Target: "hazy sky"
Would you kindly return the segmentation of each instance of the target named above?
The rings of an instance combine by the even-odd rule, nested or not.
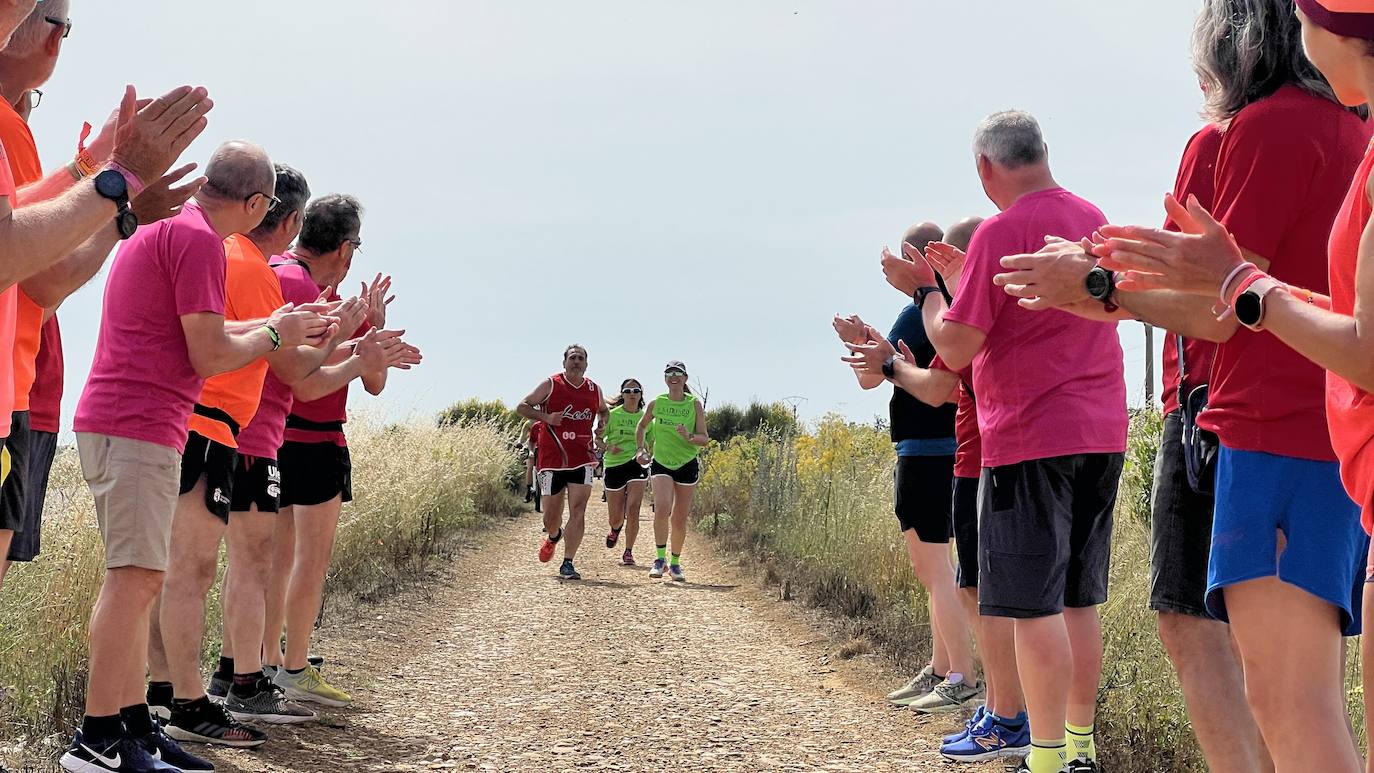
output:
[[[222,139],[249,138],[306,174],[315,193],[353,192],[367,208],[354,278],[391,271],[399,297],[391,316],[427,354],[423,368],[395,376],[382,400],[391,415],[433,411],[467,395],[515,401],[556,368],[564,345],[576,341],[590,349],[590,376],[609,388],[631,375],[656,388],[666,359],[683,359],[714,402],[797,396],[804,417],[837,410],[861,420],[885,413],[886,390],[859,393],[828,323],[832,314],[856,312],[885,329],[904,301],[883,282],[877,256],[912,221],[992,214],[974,172],[969,138],[980,117],[1005,107],[1030,109],[1043,123],[1058,181],[1101,206],[1116,221],[1158,223],[1182,147],[1197,125],[1200,94],[1187,57],[1196,2],[1040,0],[862,2],[618,0],[614,2],[275,0],[207,2],[72,0],[74,31],[32,122],[42,157],[51,168],[70,159],[81,121],[102,122],[129,81],[149,96],[183,83],[206,85],[216,102],[209,128],[186,156],[201,163]],[[62,308],[68,380],[64,428],[90,365],[104,273]],[[1131,395],[1138,402],[1144,373],[1140,325],[1121,325]]]

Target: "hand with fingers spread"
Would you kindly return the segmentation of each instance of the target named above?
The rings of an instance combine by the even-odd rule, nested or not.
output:
[[[1026,309],[1039,310],[1069,306],[1089,299],[1084,280],[1097,262],[1090,252],[1093,248],[1093,241],[1071,242],[1055,237],[1046,237],[1046,245],[1036,253],[1005,256],[1000,261],[1001,267],[1012,270],[994,276],[993,282],[1011,296],[1019,298],[1018,303]]]
[[[888,359],[898,355],[897,349],[875,329],[870,326],[866,330],[866,341],[861,343],[845,343],[852,355],[840,358],[861,374],[868,375],[883,376],[883,365]]]
[[[338,330],[335,337],[345,339],[354,335],[363,322],[367,314],[367,306],[363,298],[353,297],[329,304],[327,314],[338,318]]]
[[[837,314],[832,321],[832,325],[840,339],[844,343],[863,343],[866,335],[865,329],[868,325],[857,315],[851,315],[847,317],[842,317]]]
[[[180,212],[183,206],[201,187],[208,179],[204,176],[199,176],[184,184],[176,187],[171,187],[191,172],[198,166],[194,163],[190,163],[168,173],[146,188],[130,202],[140,225],[147,225],[174,216]]]
[[[925,273],[929,273],[929,283],[934,284],[933,273],[922,257],[915,262],[909,257],[894,254],[885,246],[881,254],[881,264],[884,275],[890,285],[910,299],[926,279]],[[911,246],[904,243],[903,248]],[[919,256],[919,250],[915,253]]]
[[[282,347],[309,346],[321,346],[334,335],[337,323],[336,318],[323,315],[315,310],[310,310],[312,305],[297,307],[293,304],[288,303],[273,313],[268,322],[277,332]]]
[[[1223,293],[1222,283],[1247,261],[1234,238],[1193,196],[1189,196],[1186,207],[1169,194],[1165,200],[1166,212],[1182,232],[1135,226],[1104,226],[1101,230],[1106,242],[1094,248],[1104,267],[1126,273],[1117,281],[1117,287],[1124,291],[1166,289],[1214,298]]]
[[[140,108],[134,86],[128,86],[120,107],[111,159],[136,177],[145,185],[160,178],[207,125],[206,114],[214,107],[204,87],[183,86],[173,90]]]
[[[956,292],[961,278],[967,255],[964,251],[950,244],[942,242],[932,242],[927,245],[925,253],[925,258],[944,280],[946,289],[952,294]]]
[[[388,305],[395,299],[394,295],[388,296],[393,278],[378,273],[371,284],[362,283],[360,297],[366,300],[368,311],[368,319],[373,327],[381,328],[385,326]]]

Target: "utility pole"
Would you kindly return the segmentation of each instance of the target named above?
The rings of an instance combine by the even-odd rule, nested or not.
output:
[[[1145,340],[1145,384],[1144,391],[1146,408],[1154,408],[1154,386],[1155,382],[1153,353],[1154,347],[1154,327],[1146,322],[1144,326]]]

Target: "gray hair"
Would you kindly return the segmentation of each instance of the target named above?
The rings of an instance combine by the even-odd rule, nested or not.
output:
[[[229,201],[245,200],[257,193],[272,193],[275,181],[275,169],[265,150],[259,146],[246,141],[229,141],[219,146],[212,155],[206,167],[207,181],[201,189],[200,195],[207,195],[212,198]]]
[[[303,212],[310,195],[308,184],[303,174],[294,168],[284,164],[275,164],[276,180],[274,195],[279,199],[279,204],[267,212],[261,223],[252,233],[256,235],[268,235],[278,228],[293,212]]]
[[[1005,168],[1014,169],[1044,162],[1047,155],[1044,141],[1039,124],[1029,113],[1017,110],[1009,110],[992,114],[983,120],[976,129],[973,144],[974,152]]]
[[[1271,95],[1284,85],[1294,85],[1316,96],[1337,101],[1327,81],[1305,55],[1301,34],[1301,25],[1294,11],[1292,0],[1205,0],[1193,32],[1193,65],[1206,93],[1202,116],[1213,122],[1229,121],[1246,106]]]
[[[54,24],[47,21],[47,17],[66,19],[69,14],[69,0],[45,0],[36,4],[34,9],[15,30],[3,50],[4,54],[14,56],[24,56],[36,49],[56,28]]]

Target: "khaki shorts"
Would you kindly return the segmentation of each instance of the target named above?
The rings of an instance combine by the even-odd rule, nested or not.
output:
[[[175,449],[148,442],[94,433],[77,433],[77,444],[84,477],[94,497],[97,517],[105,547],[107,568],[133,566],[159,571],[167,570],[172,521],[177,503],[180,484],[180,455]]]

